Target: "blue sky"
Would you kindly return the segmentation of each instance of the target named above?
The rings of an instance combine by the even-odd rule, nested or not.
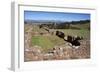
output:
[[[88,20],[86,19],[90,20],[90,14],[80,13],[71,13],[57,12],[50,12],[36,11],[24,11],[24,20],[53,20],[66,21],[75,21],[84,20]]]

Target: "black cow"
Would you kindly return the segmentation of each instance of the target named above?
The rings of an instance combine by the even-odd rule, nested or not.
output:
[[[56,35],[59,37],[64,39],[65,35],[64,33],[60,31],[56,31]]]
[[[79,41],[79,40],[76,39],[71,42],[72,46],[80,46],[81,45]]]
[[[75,37],[68,35],[67,38],[68,39],[64,41],[66,41],[70,43],[71,43],[72,46],[80,46],[81,45],[79,41],[80,40],[82,40],[84,38],[82,37],[77,36]]]
[[[73,41],[73,37],[69,35],[68,34],[67,39],[64,40],[71,43]]]
[[[83,38],[84,37],[76,36],[73,38],[76,40],[82,40]]]

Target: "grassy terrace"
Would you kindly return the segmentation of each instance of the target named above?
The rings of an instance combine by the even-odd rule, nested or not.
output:
[[[90,37],[90,31],[85,29],[75,30],[76,29],[71,30],[73,29],[57,29],[64,32],[67,37],[67,35],[71,35],[76,36],[74,35],[82,36],[86,39],[89,39]]]
[[[57,45],[64,43],[63,39],[58,38],[60,37],[54,36],[33,36],[32,39],[32,44],[35,45],[41,46],[43,51],[45,51],[45,52]]]

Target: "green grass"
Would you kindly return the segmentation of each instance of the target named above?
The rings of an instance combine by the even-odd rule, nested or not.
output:
[[[88,29],[90,27],[90,23],[85,23],[87,24],[81,24],[71,25],[72,27],[76,27],[82,29]]]
[[[58,38],[60,37],[54,36],[33,36],[32,39],[32,44],[35,45],[41,46],[43,51],[45,52],[49,50],[47,49],[50,49],[57,45],[64,43],[63,39]]]
[[[33,45],[37,45],[42,47],[45,52],[46,50],[47,49],[52,48],[54,44],[46,37],[40,36],[34,36],[32,39],[32,43]]]
[[[90,37],[90,31],[86,29],[74,30],[76,29],[71,30],[73,29],[57,29],[64,32],[66,36],[69,35],[75,36],[76,35],[84,37],[85,39],[89,39]]]

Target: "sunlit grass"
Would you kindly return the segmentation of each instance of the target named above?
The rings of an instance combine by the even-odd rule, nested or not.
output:
[[[43,49],[41,50],[47,51],[48,49],[52,49],[54,46],[64,43],[63,39],[60,38],[56,36],[33,36],[32,39],[32,43],[33,45],[37,45],[41,47]]]

